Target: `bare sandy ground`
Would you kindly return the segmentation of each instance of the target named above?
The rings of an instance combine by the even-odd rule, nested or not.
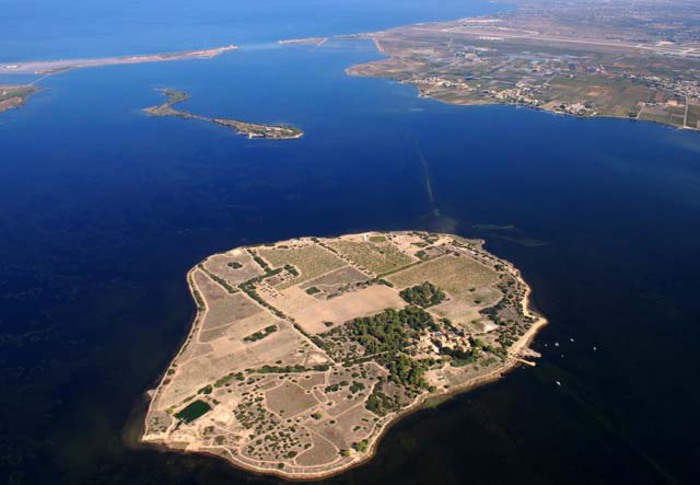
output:
[[[114,65],[125,65],[155,62],[176,61],[194,59],[210,59],[230,50],[238,49],[236,46],[231,45],[217,48],[201,50],[192,50],[168,53],[88,59],[74,59],[47,61],[33,61],[13,63],[9,62],[0,63],[0,74],[53,74],[69,70],[91,67]]]

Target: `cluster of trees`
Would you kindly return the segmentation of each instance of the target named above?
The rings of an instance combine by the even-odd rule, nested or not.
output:
[[[352,447],[359,452],[365,452],[368,446],[368,442],[367,440],[363,440],[359,442],[353,443]]]
[[[317,365],[309,368],[302,365],[275,366],[267,365],[267,364],[256,370],[254,372],[265,374],[266,373],[291,373],[313,371],[326,371],[329,369],[329,365],[324,364],[322,365]]]
[[[399,406],[397,401],[383,392],[379,386],[377,386],[367,400],[364,407],[371,412],[379,416],[383,416],[392,411],[398,410]]]
[[[234,379],[240,381],[244,381],[244,376],[242,372],[235,373],[231,373],[224,376],[215,381],[214,387],[219,388],[228,384]]]
[[[388,309],[381,313],[370,317],[357,318],[345,327],[348,337],[352,340],[361,344],[369,355],[378,354],[385,354],[378,360],[390,371],[389,379],[396,384],[412,390],[420,390],[427,386],[423,375],[428,366],[417,361],[400,351],[410,345],[418,338],[421,332],[427,329],[438,331],[439,327],[428,312],[417,306],[409,306],[400,310]],[[385,414],[388,403],[373,392],[367,409],[377,410],[377,414]]]
[[[328,393],[337,392],[343,387],[348,386],[350,382],[346,381],[341,381],[341,382],[333,384],[330,385],[325,387],[324,392]]]
[[[199,389],[197,392],[197,394],[203,394],[207,395],[212,393],[213,389],[212,385],[210,384],[204,387]]]
[[[427,388],[427,383],[424,378],[424,374],[427,369],[427,365],[421,362],[415,360],[402,353],[385,361],[385,365],[390,372],[389,379],[395,383],[402,386],[417,390]]]
[[[463,366],[467,364],[475,362],[477,360],[479,353],[479,349],[475,348],[467,350],[463,349],[459,347],[453,349],[448,347],[443,347],[439,350],[441,354],[451,357],[451,362],[453,366],[458,367]]]
[[[258,255],[253,252],[249,250],[249,254],[253,257],[254,261],[263,269],[267,271],[269,267],[268,263]]]
[[[349,338],[361,344],[368,354],[372,354],[390,351],[397,351],[409,345],[419,332],[427,328],[439,330],[431,315],[419,307],[410,306],[400,310],[388,309],[381,313],[370,317],[364,317],[353,320],[350,324],[345,326],[347,330]]]
[[[349,389],[352,394],[354,394],[364,390],[365,389],[365,385],[361,382],[353,381],[353,382]]]
[[[260,340],[277,331],[277,325],[269,325],[262,330],[254,333],[245,337],[243,340],[247,342],[254,342]]]
[[[299,276],[299,272],[298,271],[294,266],[290,264],[286,264],[284,267],[284,269],[290,273],[293,277],[295,277]]]
[[[446,297],[445,293],[430,282],[425,282],[410,288],[407,288],[400,292],[400,296],[407,302],[413,305],[417,305],[425,308],[436,305],[443,301]]]
[[[505,322],[501,319],[500,314],[501,310],[505,309],[507,305],[507,301],[505,297],[502,297],[496,305],[491,307],[480,310],[481,315],[489,317],[495,324],[500,325],[505,325]]]

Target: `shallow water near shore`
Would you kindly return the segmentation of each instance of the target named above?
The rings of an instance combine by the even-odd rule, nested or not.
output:
[[[655,125],[619,120],[580,120],[509,107],[455,107],[417,98],[414,89],[382,80],[347,77],[345,67],[380,57],[367,42],[345,42],[322,47],[244,48],[210,61],[142,65],[75,71],[43,81],[44,90],[23,108],[0,116],[0,324],[0,410],[0,475],[18,483],[224,483],[277,481],[239,471],[212,458],[127,447],[144,392],[153,386],[185,337],[194,312],[184,273],[205,256],[237,246],[309,235],[328,236],[368,230],[437,229],[486,240],[486,249],[516,264],[533,290],[533,303],[550,321],[533,346],[544,355],[535,369],[517,369],[504,379],[406,417],[388,432],[372,462],[329,480],[333,483],[694,483],[700,478],[696,434],[700,392],[694,384],[700,368],[700,311],[696,303],[700,242],[700,136]],[[246,140],[221,127],[189,120],[146,117],[140,109],[160,103],[162,87],[182,88],[193,96],[182,107],[195,113],[263,123],[292,123],[306,131],[303,139],[288,141]],[[423,154],[433,196],[428,198]]]

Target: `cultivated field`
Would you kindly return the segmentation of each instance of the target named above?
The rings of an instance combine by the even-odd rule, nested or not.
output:
[[[275,286],[279,291],[301,283],[346,265],[346,263],[333,254],[317,244],[310,243],[306,245],[298,247],[286,249],[263,249],[257,252],[274,268],[283,267],[286,265],[292,265],[300,274],[296,277]]]
[[[375,243],[370,241],[338,240],[327,245],[332,248],[355,265],[361,270],[367,271],[376,275],[380,275],[397,269],[407,265],[415,260],[410,256],[402,252],[390,241],[384,241]]]

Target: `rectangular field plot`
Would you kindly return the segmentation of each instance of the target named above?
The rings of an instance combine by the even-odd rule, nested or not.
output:
[[[262,249],[258,251],[259,255],[269,262],[271,266],[275,268],[282,267],[288,264],[292,265],[299,273],[298,277],[283,282],[276,287],[281,290],[311,279],[346,265],[345,262],[329,251],[318,245],[314,244],[298,248],[284,249]]]
[[[346,266],[327,274],[306,282],[302,285],[300,287],[305,290],[312,287],[316,287],[323,290],[330,290],[349,284],[356,283],[368,280],[370,278],[358,270],[350,266]]]
[[[331,329],[323,322],[331,322],[334,327],[357,317],[368,316],[388,308],[403,308],[406,304],[394,289],[379,285],[365,288],[355,292],[347,293],[327,301],[317,301],[312,305],[305,306],[292,314],[299,325],[307,332],[313,334],[323,333]]]
[[[414,259],[400,251],[392,242],[388,241],[379,243],[359,242],[345,240],[332,241],[327,244],[357,265],[362,269],[366,269],[378,275],[397,269],[412,263]]]
[[[206,343],[211,343],[221,339],[229,345],[233,345],[234,340],[243,343],[247,343],[244,339],[251,334],[262,331],[266,328],[272,325],[278,325],[281,321],[267,311],[263,311],[242,319],[234,321],[229,324],[202,331],[199,335],[199,342]]]
[[[205,300],[208,306],[208,310],[202,323],[201,331],[205,332],[219,327],[226,326],[259,313],[264,312],[263,308],[242,293],[239,293],[231,295],[227,294],[223,297],[213,301]]]
[[[466,256],[444,256],[404,270],[387,278],[391,282],[399,289],[401,289],[428,281],[449,294],[452,298],[459,299],[470,298],[470,288],[479,288],[493,284],[499,279],[496,271],[481,264]]]
[[[213,281],[201,270],[198,269],[192,273],[192,279],[202,298],[205,302],[208,308],[220,300],[226,299],[230,294],[222,287]]]

